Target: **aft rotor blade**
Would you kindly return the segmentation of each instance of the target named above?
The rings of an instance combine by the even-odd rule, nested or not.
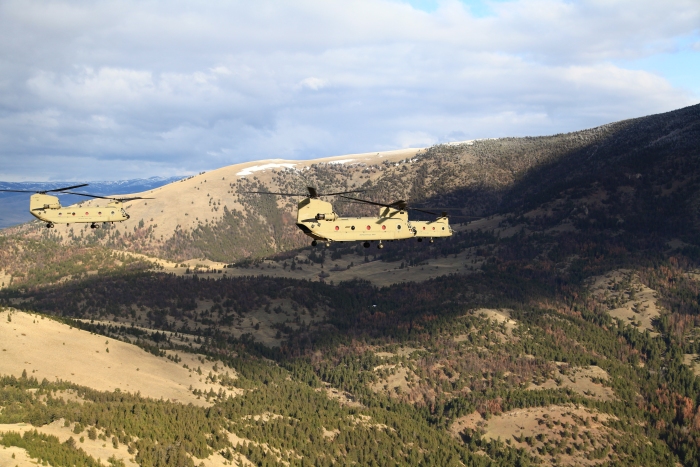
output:
[[[428,214],[435,215],[437,216],[438,214],[434,212],[424,210],[416,208],[406,208],[406,209],[414,211],[416,211]]]
[[[4,189],[0,189],[0,192],[7,192],[26,193],[38,193],[37,191],[31,190],[18,190]]]

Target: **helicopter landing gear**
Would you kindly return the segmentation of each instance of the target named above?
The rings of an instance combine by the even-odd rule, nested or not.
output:
[[[100,227],[96,224],[96,223],[92,223],[90,226],[91,229],[96,229]]]
[[[46,227],[50,229],[50,228],[54,228],[54,224],[50,222],[46,224]]]
[[[434,239],[432,238],[430,238],[429,242],[432,243],[434,243]]]
[[[418,242],[422,242],[423,240],[420,236],[417,240]]]
[[[377,246],[378,249],[383,249],[384,247],[384,246],[381,242],[380,240],[380,242]]]
[[[369,248],[370,247],[370,243],[366,241],[366,242],[363,243],[363,247],[365,248]]]
[[[327,248],[331,246],[331,243],[330,242],[326,242],[325,245]]]
[[[311,245],[315,247],[316,245],[317,247],[318,242],[315,240],[313,240],[311,244]]]

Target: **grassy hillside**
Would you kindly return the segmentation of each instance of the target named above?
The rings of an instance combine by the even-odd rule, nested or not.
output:
[[[128,392],[101,392],[68,382],[40,382],[16,369],[0,383],[0,424],[29,423],[39,431],[1,436],[0,443],[59,466],[58,457],[90,463],[76,438],[90,430],[130,449],[120,459],[148,465],[335,465],[700,465],[700,238],[698,230],[700,106],[624,122],[578,133],[544,138],[503,139],[431,148],[411,157],[368,165],[316,164],[299,175],[284,169],[224,181],[231,203],[210,201],[216,215],[152,247],[178,260],[155,267],[145,258],[113,253],[108,243],[35,238],[28,232],[5,236],[2,270],[11,270],[13,283],[0,291],[2,305],[58,317],[76,328],[143,347],[157,355],[199,352],[237,378],[220,378],[224,371],[213,372],[202,384],[219,384],[236,394],[229,398],[206,392],[208,407],[148,399]],[[485,218],[457,227],[455,236],[435,243],[395,242],[380,250],[347,245],[310,249],[290,224],[288,201],[236,193],[250,189],[302,190],[309,180],[321,189],[373,187],[372,199],[409,199],[429,205],[453,206]],[[73,445],[65,438],[49,439],[57,419],[77,432]],[[69,389],[80,394],[80,401],[54,402],[47,394]],[[53,266],[65,263],[71,272],[52,273]],[[359,212],[366,207],[347,205],[347,212]]]

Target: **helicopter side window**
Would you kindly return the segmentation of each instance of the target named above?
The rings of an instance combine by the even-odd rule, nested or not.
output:
[[[355,226],[353,226],[355,225],[351,226],[351,230],[355,230]]]
[[[400,230],[401,229],[401,225],[399,225],[401,224],[397,225],[397,229]]]

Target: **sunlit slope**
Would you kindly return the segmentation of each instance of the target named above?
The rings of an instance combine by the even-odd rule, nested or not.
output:
[[[6,311],[0,312],[0,375],[12,375],[19,377],[24,372],[40,381],[45,378],[49,381],[63,380],[102,391],[119,390],[157,399],[164,399],[198,405],[209,405],[205,400],[194,395],[192,391],[198,389],[204,392],[227,390],[218,384],[206,382],[205,377],[213,368],[213,363],[199,361],[191,354],[179,354],[183,361],[176,363],[164,357],[157,357],[134,345],[87,332],[38,315],[21,312]],[[204,376],[185,368],[185,364],[194,371],[200,368]]]
[[[304,182],[303,173],[313,165],[325,163],[338,164],[377,164],[386,160],[393,161],[414,157],[419,148],[379,153],[349,155],[306,161],[296,161],[276,159],[250,162],[228,166],[186,179],[166,185],[160,188],[136,195],[156,198],[152,200],[137,200],[126,204],[131,219],[123,224],[125,230],[131,229],[142,219],[150,225],[157,225],[153,230],[157,239],[161,234],[166,238],[172,235],[178,226],[185,231],[195,229],[198,225],[217,222],[224,216],[224,206],[229,210],[244,210],[245,206],[238,202],[235,195],[237,189],[230,187],[240,179],[256,179],[263,185],[274,186],[273,180],[276,172],[286,169],[293,169],[301,173],[297,176],[300,182]]]

